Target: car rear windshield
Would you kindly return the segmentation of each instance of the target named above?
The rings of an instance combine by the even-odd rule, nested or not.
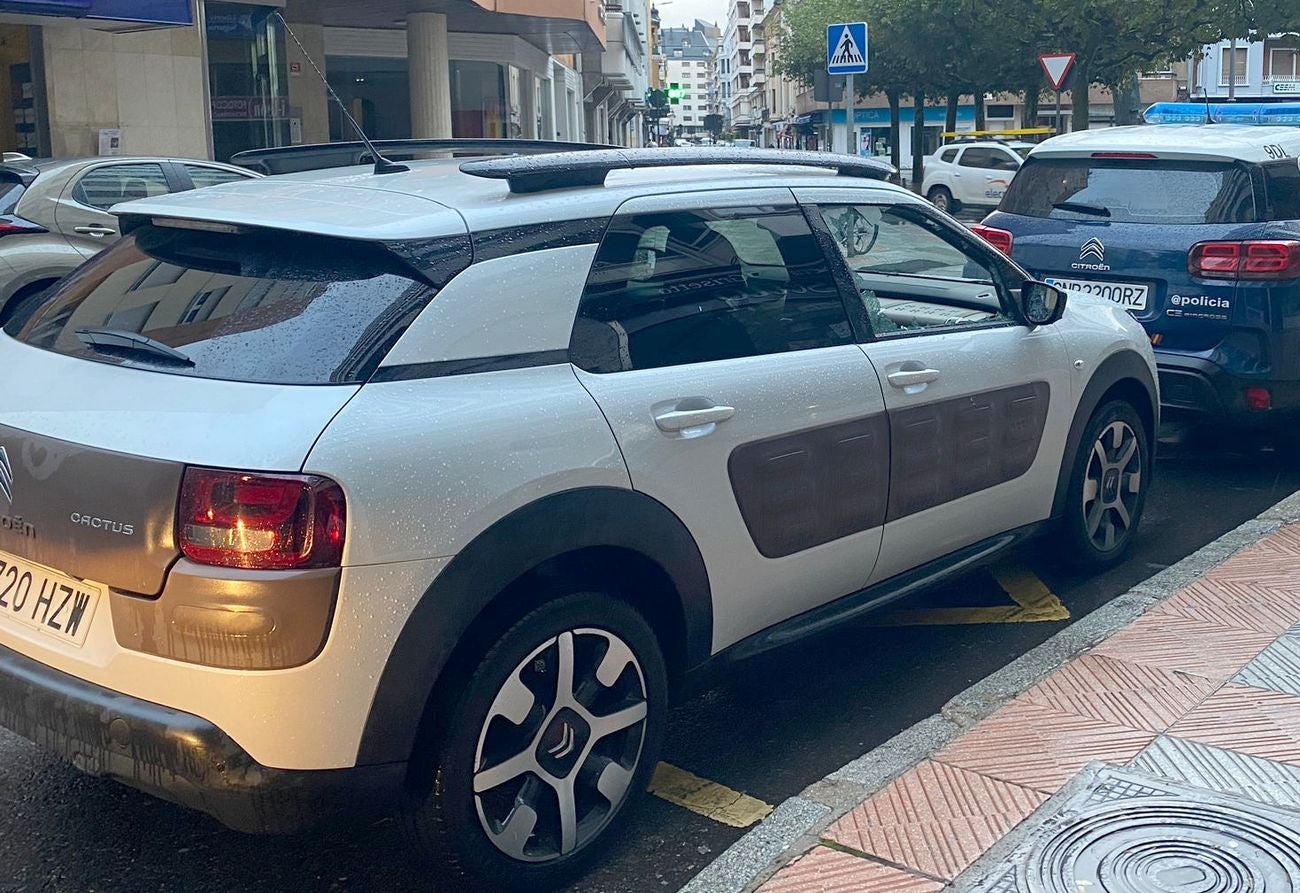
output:
[[[1108,220],[1114,222],[1160,224],[1226,224],[1256,222],[1257,218],[1250,176],[1244,167],[1227,162],[1202,162],[1092,158],[1066,159],[1031,157],[1010,185],[999,210],[1009,213],[1040,218]]]
[[[212,379],[283,384],[355,383],[365,381],[436,291],[381,244],[283,233],[214,233],[150,226],[141,228],[67,278],[27,324],[10,334],[35,347],[81,358]]]

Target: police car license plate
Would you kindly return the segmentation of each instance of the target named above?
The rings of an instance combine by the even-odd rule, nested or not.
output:
[[[4,552],[0,552],[0,624],[16,623],[51,636],[61,641],[80,647],[85,644],[95,610],[104,595],[101,589]]]
[[[1081,292],[1111,301],[1131,311],[1142,311],[1147,309],[1150,285],[1135,283],[1091,281],[1046,277],[1044,282],[1062,288]]]

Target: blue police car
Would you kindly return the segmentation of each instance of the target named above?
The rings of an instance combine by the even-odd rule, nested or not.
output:
[[[1300,103],[1222,105],[1164,103],[1147,110],[1148,125],[1079,132],[1052,138],[1032,151],[998,208],[976,232],[1049,283],[1109,299],[1127,309],[1147,328],[1159,365],[1162,404],[1170,417],[1192,412],[1202,418],[1257,422],[1300,409],[1300,129]]]

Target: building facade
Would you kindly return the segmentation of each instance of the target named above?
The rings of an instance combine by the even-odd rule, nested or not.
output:
[[[240,150],[356,138],[341,111],[329,98],[323,76],[372,138],[512,137],[640,144],[643,127],[640,117],[650,79],[651,18],[648,0],[543,0],[470,0],[456,5],[425,0],[266,0],[255,4],[198,0],[78,0],[74,3],[0,0],[0,95],[12,96],[9,104],[0,103],[0,146],[35,156],[73,157],[111,151],[225,159]]]
[[[727,21],[723,29],[721,55],[723,70],[721,74],[721,101],[729,129],[739,137],[753,139],[755,129],[761,122],[761,116],[756,113],[754,48],[752,27],[755,17],[762,20],[765,0],[729,0]]]
[[[1276,34],[1261,40],[1226,41],[1204,47],[1200,55],[1188,61],[1187,90],[1190,98],[1205,98],[1225,100],[1230,97],[1254,101],[1294,101],[1300,99],[1300,36]]]
[[[706,135],[705,119],[716,106],[715,64],[718,30],[715,25],[697,19],[690,28],[680,27],[662,28],[660,34],[660,52],[663,67],[662,82],[670,88],[676,84],[678,93],[677,102],[669,105],[669,114],[664,120],[664,135],[677,138],[697,138]]]

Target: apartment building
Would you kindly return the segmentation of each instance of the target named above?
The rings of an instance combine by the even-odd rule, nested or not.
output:
[[[665,120],[665,134],[675,137],[700,137],[706,134],[705,118],[716,104],[715,87],[715,57],[719,30],[716,25],[697,19],[690,28],[682,27],[662,28],[660,34],[660,51],[663,67],[662,80],[665,85],[678,85],[681,94],[677,103],[669,107],[670,114]]]
[[[1300,99],[1300,36],[1276,34],[1260,40],[1225,41],[1204,47],[1201,54],[1188,61],[1187,93],[1192,98],[1228,99],[1232,98],[1256,101],[1292,101]]]
[[[761,105],[755,105],[762,100],[754,93],[759,81],[766,82],[766,74],[755,78],[754,46],[752,26],[756,16],[760,22],[765,12],[765,0],[729,0],[727,21],[723,29],[720,59],[720,100],[729,129],[741,137],[754,139],[756,129],[761,132]]]
[[[649,0],[468,0],[455,4],[425,0],[269,0],[253,3],[206,0],[0,0],[0,94],[12,97],[0,107],[0,146],[35,156],[96,155],[104,133],[116,135],[121,153],[226,158],[239,150],[354,138],[314,68],[318,66],[351,112],[374,138],[512,137],[612,141],[637,146],[642,135],[641,113],[650,76],[651,21]]]

